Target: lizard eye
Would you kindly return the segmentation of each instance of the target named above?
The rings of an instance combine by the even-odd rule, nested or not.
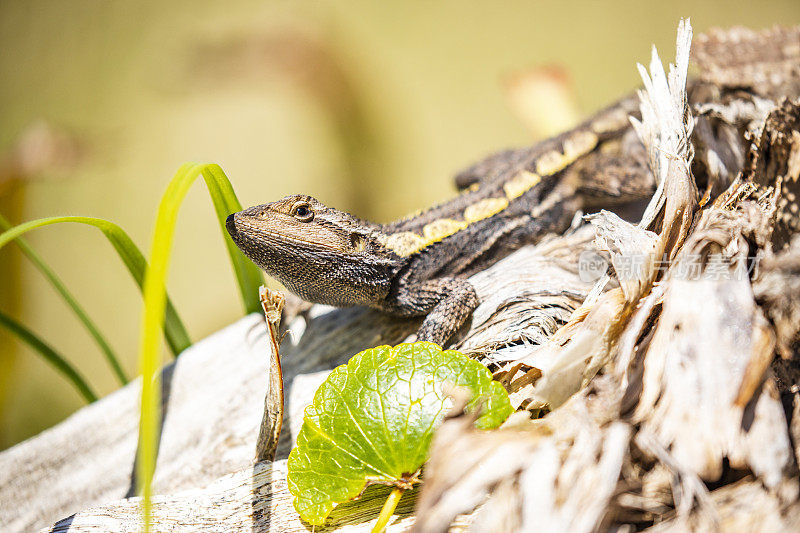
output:
[[[308,203],[303,202],[293,205],[291,212],[292,216],[303,222],[308,222],[312,220],[314,216],[314,212],[313,211]]]

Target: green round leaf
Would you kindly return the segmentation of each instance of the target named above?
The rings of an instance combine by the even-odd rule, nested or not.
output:
[[[368,483],[404,484],[425,463],[433,433],[452,403],[445,393],[448,384],[471,389],[474,396],[467,409],[481,408],[482,412],[475,425],[482,429],[497,427],[513,412],[507,393],[500,383],[493,381],[486,367],[456,351],[444,351],[433,343],[419,342],[394,346],[381,346],[358,353],[346,365],[338,366],[316,392],[313,403],[306,408],[303,426],[288,460],[288,486],[294,497],[294,506],[303,519],[314,525],[321,525],[335,505],[358,496]]]

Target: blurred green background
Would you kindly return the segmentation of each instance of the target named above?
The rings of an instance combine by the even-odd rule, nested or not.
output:
[[[0,212],[15,223],[39,217],[67,214],[99,216],[119,223],[147,251],[157,204],[169,178],[186,160],[217,162],[227,171],[243,205],[253,205],[301,191],[366,218],[383,222],[451,195],[453,172],[494,150],[533,142],[543,132],[526,126],[526,110],[514,101],[520,78],[554,82],[555,90],[532,93],[540,117],[553,107],[570,122],[569,103],[583,116],[637,87],[636,61],[646,62],[653,42],[671,60],[678,18],[690,15],[696,34],[714,26],[746,25],[755,28],[800,22],[800,2],[692,1],[648,2],[511,1],[214,1],[129,2],[2,0],[0,12]],[[141,300],[138,290],[107,242],[93,229],[62,224],[29,234],[29,240],[66,282],[112,342],[130,375],[135,375]],[[243,314],[208,194],[197,184],[181,210],[168,289],[195,342]],[[97,347],[42,277],[13,245],[0,250],[0,308],[33,329],[68,357],[103,395],[118,387]],[[61,421],[83,404],[71,386],[33,352],[0,330],[0,450]]]

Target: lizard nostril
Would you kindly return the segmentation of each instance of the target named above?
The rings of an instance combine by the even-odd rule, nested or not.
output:
[[[230,214],[226,219],[226,223],[225,225],[228,232],[232,237],[235,237],[237,233],[235,222],[235,214]]]

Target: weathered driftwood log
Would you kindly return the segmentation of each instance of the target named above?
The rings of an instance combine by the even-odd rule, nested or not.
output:
[[[266,391],[269,349],[263,317],[252,315],[191,347],[164,371],[165,411],[154,488],[156,494],[174,494],[208,487],[222,498],[244,494],[238,487],[264,482],[264,491],[271,491],[267,474],[246,484],[242,478],[252,472]],[[78,511],[132,495],[132,473],[137,441],[140,383],[134,382],[104,399],[83,409],[64,422],[0,454],[0,501],[3,529],[30,530],[47,526]],[[545,336],[557,329],[557,320],[515,325],[509,319],[518,303],[542,295],[547,305],[556,311],[556,318],[565,319],[592,286],[580,280],[574,267],[581,249],[593,247],[591,229],[584,228],[565,237],[522,250],[475,277],[476,286],[484,299],[465,338],[512,340],[514,330],[527,336]],[[308,317],[296,317],[281,348],[288,417],[276,458],[285,459],[302,422],[302,413],[318,385],[332,368],[365,347],[402,341],[417,328],[414,321],[401,321],[363,309],[336,310],[322,307],[313,309]],[[279,514],[298,520],[285,491],[285,478],[275,504],[282,507],[273,513],[261,514],[246,506],[238,508],[256,529],[267,530]],[[73,532],[92,529],[126,530],[130,522],[119,522],[115,527],[109,514],[96,508],[68,520]],[[201,500],[215,506],[214,498],[203,500],[199,495],[169,519],[189,528],[192,521],[180,522],[181,513],[203,514]],[[357,512],[376,518],[382,502],[375,500],[375,505]],[[562,296],[550,288],[554,280],[566,290]],[[233,471],[236,475],[211,487],[212,483]],[[120,509],[136,509],[134,503],[120,503]],[[158,509],[175,500],[161,499]],[[260,465],[260,471],[269,472],[269,465]],[[196,525],[202,530],[209,525],[205,521]],[[513,278],[501,273],[515,271]]]
[[[564,328],[507,368],[510,375],[537,370],[543,378],[523,385],[515,394],[529,405],[556,409],[540,421],[518,417],[489,435],[475,431],[462,415],[446,422],[437,434],[418,506],[416,530],[443,531],[457,514],[472,511],[478,502],[484,502],[472,529],[493,532],[499,522],[505,531],[531,530],[584,531],[650,528],[654,531],[790,531],[800,529],[797,458],[798,411],[796,298],[794,274],[796,246],[774,258],[772,250],[793,230],[792,206],[780,199],[800,178],[800,137],[797,133],[800,102],[767,105],[769,115],[760,119],[743,175],[703,209],[699,206],[689,138],[694,124],[682,93],[687,53],[685,27],[679,30],[677,66],[666,77],[655,57],[645,81],[641,124],[636,126],[649,153],[659,187],[639,226],[628,224],[605,212],[594,218],[600,244],[610,256],[618,286],[583,305]],[[770,371],[776,351],[776,327],[790,372],[783,371],[783,397]],[[473,474],[499,455],[507,458],[497,476]],[[800,54],[800,33],[795,32],[794,53]],[[626,270],[626,260],[633,257],[639,269]],[[763,275],[755,266],[767,257]],[[706,185],[719,184],[719,172]],[[787,282],[785,293],[775,286]]]
[[[800,423],[798,344],[800,340],[800,240],[795,239],[800,156],[800,30],[713,32],[695,42],[701,77],[685,91],[690,29],[680,26],[676,66],[667,77],[655,56],[645,80],[640,121],[624,140],[596,157],[608,162],[598,179],[615,180],[650,169],[658,187],[637,226],[604,212],[558,236],[518,251],[472,279],[483,302],[455,344],[493,368],[522,408],[499,431],[479,432],[458,412],[437,432],[423,490],[405,498],[389,530],[441,531],[467,527],[480,531],[558,530],[788,530],[800,528],[797,469]],[[285,461],[314,390],[331,369],[365,347],[403,341],[418,325],[363,309],[334,310],[317,306],[286,319],[289,333],[281,348],[286,404],[284,429],[273,462],[254,462],[273,450],[257,443],[267,389],[270,348],[262,316],[252,315],[192,347],[164,371],[164,420],[155,480],[154,523],[183,531],[308,531],[292,508],[285,481]],[[32,439],[0,454],[0,529],[16,531],[54,526],[56,531],[138,531],[142,524],[132,478],[137,435],[139,387],[135,382]],[[360,502],[336,508],[326,528],[369,531],[382,504],[380,487],[369,489]],[[599,281],[586,277],[588,266],[602,265]],[[591,164],[567,172],[591,172]],[[264,434],[275,431],[267,419]]]
[[[286,459],[273,462],[262,462],[222,478],[201,490],[193,489],[155,497],[153,503],[153,522],[158,530],[165,525],[176,531],[228,532],[235,531],[262,531],[307,533],[310,529],[293,510],[286,482]],[[60,533],[79,531],[121,531],[138,532],[143,530],[141,509],[138,498],[130,498],[83,511],[74,516],[59,522],[49,531]],[[347,532],[364,531],[373,526],[388,491],[372,490],[364,494],[359,505],[343,505],[332,512],[328,527]],[[412,520],[414,498],[410,493],[400,504],[397,515],[386,531],[404,531]]]

